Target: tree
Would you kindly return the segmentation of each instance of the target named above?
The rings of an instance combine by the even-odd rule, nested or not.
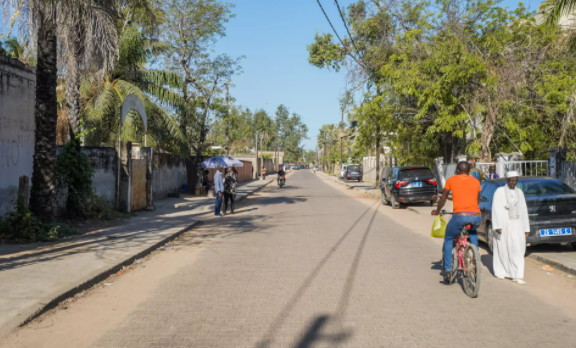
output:
[[[177,108],[178,120],[181,131],[187,139],[189,150],[186,154],[187,160],[187,183],[190,191],[195,189],[198,177],[198,168],[203,152],[207,146],[206,142],[213,116],[218,110],[226,107],[225,102],[221,97],[224,89],[230,82],[231,77],[239,70],[239,59],[233,59],[226,55],[211,56],[210,51],[216,39],[224,34],[224,24],[230,17],[230,11],[231,5],[225,2],[216,0],[171,0],[162,3],[164,14],[162,29],[163,37],[170,45],[171,49],[167,57],[170,67],[176,72],[183,76],[183,83],[179,92],[185,102]]]
[[[70,133],[72,138],[79,133],[81,111],[80,98],[80,82],[82,70],[88,72],[90,68],[97,70],[102,69],[105,73],[112,69],[118,49],[118,32],[116,23],[117,15],[122,12],[117,8],[118,2],[114,0],[107,0],[91,1],[90,0],[58,5],[57,16],[60,40],[62,47],[59,51],[62,60],[66,62],[66,77],[65,82],[67,113]]]

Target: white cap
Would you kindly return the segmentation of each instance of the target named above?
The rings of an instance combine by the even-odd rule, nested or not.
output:
[[[516,171],[508,171],[506,174],[506,178],[519,177],[519,173]]]

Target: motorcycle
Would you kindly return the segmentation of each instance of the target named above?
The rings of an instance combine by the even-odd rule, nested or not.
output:
[[[284,177],[278,179],[277,183],[280,188],[282,188],[285,184],[285,176],[282,176]]]

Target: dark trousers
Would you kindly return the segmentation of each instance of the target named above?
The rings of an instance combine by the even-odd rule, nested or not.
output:
[[[228,205],[228,201],[230,201],[230,209],[231,213],[234,213],[234,209],[235,195],[234,193],[228,193],[224,192],[224,213],[228,212],[227,211]]]

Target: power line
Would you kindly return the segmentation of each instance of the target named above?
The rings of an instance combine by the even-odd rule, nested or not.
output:
[[[338,33],[333,25],[320,1],[321,0],[316,0],[323,13],[325,17],[332,29],[334,33],[342,45],[342,46],[350,55],[360,66],[365,67],[363,63],[362,63],[353,55],[351,51],[346,48],[346,46]]]
[[[341,19],[343,23],[350,40],[361,60],[365,63],[362,56],[360,55],[360,51],[356,45],[354,40],[350,32],[349,28],[347,24],[340,6],[337,0],[335,0],[335,3],[339,13]]]

